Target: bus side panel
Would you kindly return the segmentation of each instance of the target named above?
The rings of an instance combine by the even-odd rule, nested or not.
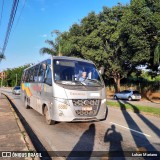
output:
[[[51,106],[53,101],[53,90],[52,86],[48,85],[44,83],[41,83],[41,87],[40,85],[41,90],[37,92],[37,111],[43,114],[43,108],[44,106],[48,107],[49,110],[51,110]]]
[[[34,109],[36,110],[37,108],[37,83],[22,83],[21,88],[22,86],[22,94],[21,92],[22,96],[21,95],[22,99],[23,103],[24,102],[26,97],[28,100],[29,98],[29,104],[28,105]]]
[[[30,83],[30,87],[29,88],[31,93],[30,100],[30,105],[33,109],[37,110],[37,93],[39,89],[38,84],[36,83]]]

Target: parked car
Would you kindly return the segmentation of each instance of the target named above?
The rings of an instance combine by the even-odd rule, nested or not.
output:
[[[21,87],[19,86],[15,86],[12,91],[13,94],[19,95],[21,91]]]
[[[138,91],[134,90],[124,90],[120,92],[114,94],[114,99],[126,99],[130,101],[133,100],[140,100],[141,99],[141,95]]]

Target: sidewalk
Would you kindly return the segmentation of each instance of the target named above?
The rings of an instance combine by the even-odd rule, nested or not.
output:
[[[2,151],[28,151],[27,143],[25,141],[25,137],[24,139],[25,134],[24,133],[20,128],[20,124],[18,123],[18,119],[15,114],[13,109],[11,108],[10,104],[4,95],[0,95],[0,157],[2,154],[1,150]],[[10,158],[0,158],[0,160],[3,159],[9,160],[18,159],[17,158],[12,158],[14,157]],[[27,160],[32,158],[18,158],[20,159],[24,159]]]

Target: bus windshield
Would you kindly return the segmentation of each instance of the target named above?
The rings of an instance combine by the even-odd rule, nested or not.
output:
[[[67,85],[78,85],[95,86],[102,86],[103,84],[102,80],[97,70],[94,65],[95,64],[80,61],[68,60],[61,60],[63,59],[57,60],[57,59],[53,61],[54,75],[54,81],[57,83],[59,83]]]

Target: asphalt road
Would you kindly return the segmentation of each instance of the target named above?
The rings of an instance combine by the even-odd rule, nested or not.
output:
[[[109,113],[106,121],[99,122],[71,123],[59,123],[55,125],[50,126],[45,123],[45,118],[33,109],[25,109],[24,105],[21,101],[19,95],[12,95],[11,91],[6,91],[2,91],[9,96],[12,100],[19,111],[25,119],[30,126],[41,142],[48,150],[57,151],[68,151],[69,156],[72,156],[75,152],[73,151],[87,151],[87,158],[81,157],[77,158],[70,158],[73,159],[101,159],[107,153],[113,153],[116,155],[120,150],[122,154],[127,154],[127,151],[136,151],[140,150],[145,151],[160,151],[160,118],[155,117],[147,115],[137,114],[128,111],[124,111],[115,108],[109,107]],[[94,154],[101,155],[96,158],[92,157]],[[160,159],[157,157],[151,157],[151,159]],[[56,152],[61,156],[62,152]],[[141,157],[135,157],[138,159],[144,159]],[[116,157],[115,157],[111,159],[121,159]],[[94,151],[101,151],[99,152],[92,152]],[[129,157],[125,159],[130,159]],[[117,152],[110,152],[115,151]]]

